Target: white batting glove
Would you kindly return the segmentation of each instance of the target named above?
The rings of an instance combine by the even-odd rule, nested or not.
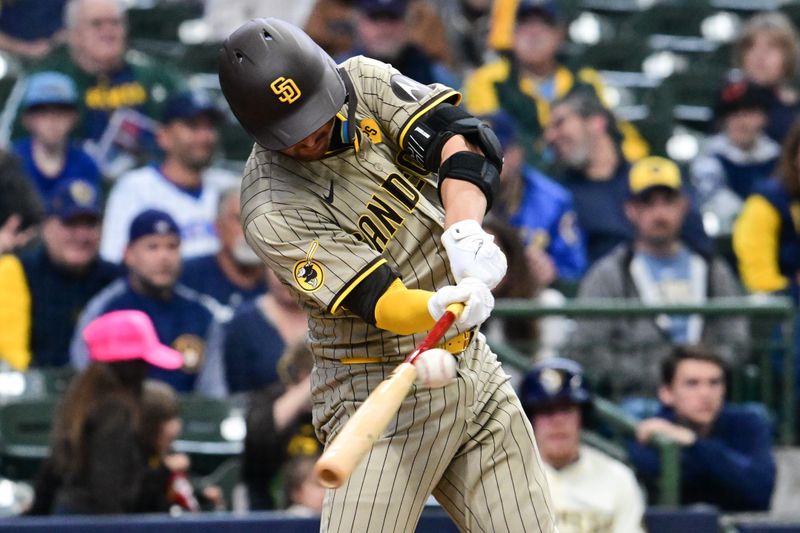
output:
[[[497,286],[504,276],[507,269],[507,261],[505,256],[498,246],[494,243],[494,237],[484,231],[480,224],[476,220],[466,219],[453,224],[444,232],[441,239],[447,253],[452,271],[457,282],[469,277],[475,277],[482,281],[491,289]]]
[[[464,303],[465,306],[460,316],[454,323],[461,329],[470,329],[483,323],[489,316],[494,306],[494,298],[486,284],[476,278],[466,278],[456,285],[443,287],[435,292],[428,302],[428,310],[432,317],[437,320],[444,314],[447,306],[455,302]]]

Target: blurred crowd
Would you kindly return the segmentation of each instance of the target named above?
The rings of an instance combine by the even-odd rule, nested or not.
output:
[[[247,509],[287,508],[301,515],[320,511],[323,491],[311,478],[311,466],[321,447],[311,426],[309,377],[314,361],[305,346],[306,314],[245,242],[240,222],[239,180],[243,162],[224,149],[234,119],[217,92],[131,45],[125,2],[114,0],[42,0],[4,3],[0,12],[0,52],[23,73],[2,103],[0,166],[0,358],[5,368],[22,372],[71,367],[76,373],[54,420],[50,454],[36,478],[32,514],[119,513],[232,508],[216,486],[192,486],[190,459],[171,448],[180,431],[180,398],[189,394],[238,402],[244,409],[247,430],[240,462]],[[704,79],[714,96],[701,149],[690,161],[677,161],[633,123],[617,115],[600,72],[567,52],[574,34],[568,3],[551,0],[308,0],[292,3],[208,0],[194,3],[209,43],[218,42],[249,17],[278,16],[301,26],[338,61],[359,54],[386,61],[423,84],[442,83],[462,90],[464,107],[494,127],[505,153],[500,195],[486,224],[508,256],[509,270],[494,296],[557,305],[572,297],[583,300],[634,299],[646,304],[702,305],[711,299],[757,293],[780,294],[800,304],[800,97],[795,84],[800,58],[800,36],[791,18],[779,11],[754,12],[739,29],[723,76]],[[682,503],[711,503],[726,511],[768,510],[776,482],[773,415],[764,405],[740,406],[727,402],[732,377],[754,361],[748,318],[663,314],[655,317],[492,319],[483,327],[489,342],[522,352],[533,369],[511,372],[537,436],[564,531],[636,531],[645,505],[656,497],[660,458],[650,444],[659,434],[681,445]],[[593,395],[609,396],[640,423],[627,448],[627,464],[580,443],[585,427],[603,431],[591,409]]]

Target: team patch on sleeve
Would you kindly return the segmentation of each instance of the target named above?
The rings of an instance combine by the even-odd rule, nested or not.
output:
[[[320,263],[313,260],[313,256],[317,249],[318,245],[317,241],[313,241],[310,247],[305,259],[296,262],[293,268],[293,276],[296,283],[301,290],[308,293],[313,293],[322,287],[324,283],[324,271]]]
[[[361,121],[359,125],[361,130],[368,136],[373,143],[377,144],[382,142],[382,135],[379,127],[377,121],[371,118],[366,118]]]

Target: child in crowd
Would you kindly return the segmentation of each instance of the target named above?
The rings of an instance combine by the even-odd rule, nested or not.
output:
[[[70,143],[70,134],[78,120],[78,95],[74,82],[66,75],[50,71],[33,74],[28,81],[22,104],[22,124],[31,136],[15,142],[14,149],[23,162],[24,169],[38,190],[43,199],[47,200],[54,189],[61,181],[79,178],[89,181],[100,189],[100,173],[93,159],[82,149]]]
[[[768,117],[768,111],[772,96],[769,90],[742,78],[735,78],[726,82],[718,94],[715,109],[715,116],[721,131],[708,139],[702,153],[691,163],[690,176],[701,211],[715,215],[718,222],[716,229],[716,234],[731,234],[733,222],[740,212],[743,200],[748,197],[756,185],[771,176],[780,154],[780,145],[765,133]]]
[[[313,468],[319,455],[298,455],[291,458],[283,468],[283,481],[284,495],[288,513],[294,516],[311,517],[321,515],[325,491],[313,474]]]
[[[291,457],[313,455],[321,452],[322,446],[317,439],[312,425],[310,373],[313,367],[313,356],[305,343],[301,341],[288,346],[276,365],[280,381],[263,387],[250,393],[246,418],[247,430],[242,460],[242,478],[247,486],[250,510],[267,510],[279,507],[271,487],[287,462]]]
[[[144,483],[143,496],[151,500],[145,507],[168,511],[176,507],[182,510],[196,512],[201,510],[201,504],[207,504],[215,508],[223,505],[222,493],[217,486],[207,486],[198,495],[188,477],[190,466],[190,459],[186,454],[173,452],[172,447],[182,430],[178,397],[173,388],[163,382],[155,380],[147,380],[143,386],[141,432],[142,446],[147,456],[148,468]]]

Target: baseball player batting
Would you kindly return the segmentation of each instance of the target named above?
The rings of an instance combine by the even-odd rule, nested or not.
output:
[[[313,418],[318,437],[328,445],[360,405],[425,336],[451,303],[464,302],[463,310],[440,344],[457,360],[457,380],[437,389],[414,385],[391,422],[344,484],[326,491],[321,530],[336,532],[413,532],[429,494],[433,494],[462,531],[556,532],[548,487],[529,422],[501,366],[477,330],[495,304],[490,292],[506,271],[506,259],[480,224],[499,182],[502,155],[492,130],[457,106],[461,95],[447,86],[418,84],[384,63],[357,56],[338,65],[300,29],[273,18],[249,21],[225,40],[218,59],[221,88],[239,122],[256,141],[242,181],[242,221],[249,244],[299,298],[310,316],[308,341],[316,359],[312,378]]]

